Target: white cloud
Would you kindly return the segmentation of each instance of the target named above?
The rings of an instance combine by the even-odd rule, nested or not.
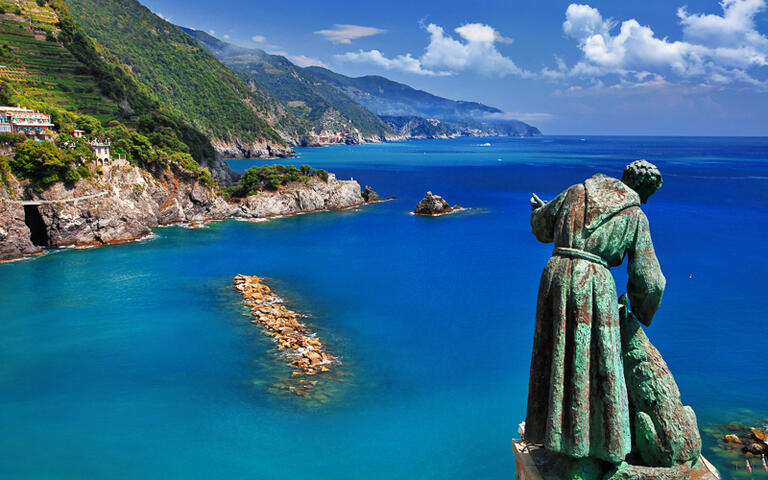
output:
[[[224,34],[223,37],[223,39],[230,39],[230,35],[226,34]]]
[[[160,12],[153,12],[154,14],[167,22],[171,23],[171,17],[167,17]]]
[[[361,38],[385,33],[387,31],[379,28],[355,25],[343,24],[335,24],[334,28],[315,31],[315,33],[334,43],[349,44],[354,40]]]
[[[625,20],[619,24],[611,19],[604,19],[598,10],[587,5],[572,4],[567,8],[563,31],[577,42],[583,58],[570,69],[560,61],[556,69],[544,68],[541,73],[544,78],[559,79],[571,76],[593,78],[608,75],[617,75],[625,80],[632,79],[637,82],[645,82],[646,78],[653,75],[661,79],[673,77],[712,84],[748,83],[758,85],[763,84],[747,71],[755,67],[768,65],[768,39],[755,29],[754,16],[766,7],[765,0],[722,0],[723,15],[689,13],[685,7],[679,9],[678,14],[683,30],[683,41],[674,41],[658,37],[650,27],[642,25],[635,19]],[[612,33],[618,25],[618,32]]]
[[[387,70],[398,70],[410,73],[433,76],[440,75],[449,75],[449,72],[439,72],[423,69],[419,60],[411,56],[411,54],[399,55],[391,59],[386,57],[378,50],[374,50],[367,51],[349,52],[342,55],[337,55],[336,58],[345,61],[374,64]]]
[[[391,58],[387,58],[378,50],[351,52],[337,56],[340,60],[374,64],[388,70],[396,70],[423,75],[448,75],[463,71],[472,71],[485,75],[505,76],[510,75],[529,76],[529,73],[521,69],[510,59],[502,55],[496,47],[496,43],[512,43],[511,39],[504,37],[491,26],[478,23],[470,23],[454,29],[460,38],[459,40],[445,33],[443,28],[432,23],[423,27],[430,35],[430,42],[421,58],[408,53]]]
[[[494,113],[486,115],[484,118],[494,120],[516,120],[525,122],[536,123],[544,122],[554,119],[554,114],[543,112],[503,112],[501,113]]]
[[[257,43],[265,43],[267,40],[265,36],[261,35],[255,35],[251,37],[251,40]]]
[[[212,36],[216,35],[215,34],[215,30],[211,29],[209,31],[208,29],[208,34]]]
[[[309,57],[304,55],[288,55],[287,58],[297,65],[302,67],[313,66],[318,66],[328,68],[328,65],[323,62],[319,59],[313,57]]]

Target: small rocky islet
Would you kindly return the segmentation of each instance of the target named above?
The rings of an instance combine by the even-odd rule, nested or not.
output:
[[[426,216],[437,216],[452,213],[461,210],[464,208],[458,205],[450,206],[450,204],[439,195],[435,195],[430,191],[428,191],[425,196],[417,205],[413,213],[417,215]]]
[[[324,399],[328,396],[322,392],[316,392],[319,388],[324,375],[335,371],[335,367],[341,363],[337,358],[329,353],[321,340],[302,323],[297,320],[297,313],[285,307],[282,299],[273,292],[259,277],[239,274],[234,277],[234,287],[243,297],[243,302],[250,310],[253,317],[251,323],[260,325],[265,333],[273,338],[281,358],[286,359],[292,371],[289,378],[278,381],[274,387],[294,394],[301,397]]]

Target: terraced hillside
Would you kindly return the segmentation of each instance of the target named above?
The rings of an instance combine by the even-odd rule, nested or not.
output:
[[[78,60],[58,40],[61,31],[57,26],[58,18],[56,12],[45,4],[41,6],[31,0],[6,1],[0,0],[0,8],[4,13],[0,15],[0,81],[18,84],[28,98],[67,110],[90,114],[102,120],[109,120],[118,115],[119,108],[116,102],[103,93],[88,67]]]
[[[264,142],[285,147],[285,142],[267,121],[273,108],[268,99],[252,92],[244,82],[192,39],[177,28],[154,14],[135,0],[65,0],[73,16],[86,33],[116,57],[118,63],[123,64],[165,104],[171,112],[209,136],[215,144],[230,142],[240,144]]]

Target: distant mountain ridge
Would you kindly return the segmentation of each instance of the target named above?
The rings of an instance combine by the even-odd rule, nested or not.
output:
[[[299,121],[281,130],[284,136],[292,137],[293,144],[310,144],[324,139],[323,143],[359,143],[367,141],[383,141],[396,139],[396,135],[379,117],[335,87],[318,79],[282,56],[269,54],[260,49],[239,47],[220,40],[202,31],[179,27],[231,69],[254,90],[261,87],[282,103],[286,111]],[[338,142],[329,142],[331,136]],[[278,131],[282,127],[278,121]]]
[[[449,100],[380,76],[349,77],[321,67],[312,66],[304,69],[317,78],[334,85],[381,117],[393,130],[402,135],[429,138],[442,138],[446,136],[537,136],[542,134],[537,128],[520,121],[495,118],[504,114],[502,110],[476,102]],[[433,137],[428,132],[435,132]]]
[[[492,114],[503,114],[500,109],[484,105],[476,102],[456,101],[437,96],[424,91],[415,89],[405,84],[393,81],[381,76],[371,75],[353,78],[332,71],[322,67],[312,66],[304,69],[318,78],[338,87],[348,95],[364,105],[378,115],[393,116],[416,116],[437,118],[441,119],[474,117]]]
[[[378,141],[412,137],[425,138],[446,138],[456,136],[536,136],[542,134],[537,128],[520,121],[495,118],[505,115],[502,110],[476,102],[450,100],[379,76],[348,77],[325,68],[313,66],[301,68],[282,56],[269,54],[257,48],[246,48],[224,42],[202,31],[179,27],[235,72],[255,90],[260,87],[282,103],[286,111],[299,119],[302,127],[316,138],[318,133],[348,132],[346,138],[340,138],[345,143],[357,143],[361,141]],[[350,129],[359,132],[358,136],[349,135]]]

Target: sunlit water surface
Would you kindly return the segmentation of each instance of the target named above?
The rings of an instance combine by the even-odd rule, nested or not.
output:
[[[301,156],[286,163],[325,168],[399,199],[350,211],[297,216],[260,223],[228,221],[203,229],[161,228],[150,241],[95,249],[58,251],[33,260],[0,265],[0,473],[2,479],[166,479],[170,478],[347,479],[512,479],[514,462],[510,445],[524,414],[538,279],[552,247],[537,243],[530,233],[528,198],[533,191],[545,199],[599,171],[618,177],[626,162],[646,157],[664,172],[664,187],[644,206],[668,285],[663,304],[648,333],[677,378],[685,401],[697,411],[706,449],[726,478],[742,478],[743,458],[717,456],[715,426],[732,421],[768,422],[768,370],[764,366],[767,333],[765,284],[768,272],[768,138],[545,137],[532,139],[462,139],[300,150]],[[269,388],[280,374],[271,343],[250,321],[230,283],[236,273],[263,275],[293,309],[312,314],[309,322],[342,360],[340,381],[325,403],[309,405],[300,398],[272,394]],[[470,210],[441,218],[418,218],[409,213],[428,189]],[[239,171],[264,162],[233,160],[230,164]],[[623,292],[627,274],[615,268],[619,291]]]

